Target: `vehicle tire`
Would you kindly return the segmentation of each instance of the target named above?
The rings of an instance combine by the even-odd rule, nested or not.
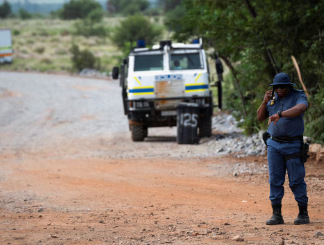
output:
[[[119,75],[119,68],[117,67],[113,67],[112,74],[112,78],[114,79],[118,79]]]
[[[212,134],[212,117],[210,116],[205,116],[203,117],[202,117],[200,122],[199,129],[199,137],[210,137]]]
[[[143,141],[145,137],[145,130],[144,126],[136,125],[132,125],[131,129],[132,139],[134,141]]]

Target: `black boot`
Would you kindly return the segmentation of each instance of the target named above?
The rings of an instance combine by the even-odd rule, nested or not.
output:
[[[282,205],[280,204],[275,204],[277,205],[272,205],[273,213],[272,217],[270,218],[272,219],[267,220],[266,223],[268,225],[273,225],[284,224],[284,221],[281,213],[281,209]]]
[[[299,205],[298,203],[299,209],[299,213],[297,219],[295,219],[294,223],[295,225],[306,224],[310,223],[310,222],[307,209],[307,205]]]

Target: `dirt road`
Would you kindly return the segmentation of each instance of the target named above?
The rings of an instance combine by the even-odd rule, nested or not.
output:
[[[175,129],[166,128],[149,131],[150,137],[143,143],[131,143],[126,119],[123,115],[118,82],[65,76],[21,73],[0,72],[0,244],[324,244],[324,167],[308,161],[306,166],[311,224],[302,226],[293,225],[298,209],[287,183],[283,207],[283,213],[286,224],[278,226],[266,226],[265,221],[270,217],[271,209],[268,197],[268,180],[265,156],[240,158],[216,154],[208,144],[189,146],[176,144]]]

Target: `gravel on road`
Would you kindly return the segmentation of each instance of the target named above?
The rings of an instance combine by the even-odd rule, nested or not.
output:
[[[0,112],[0,152],[9,151],[13,154],[21,156],[31,153],[38,153],[51,148],[53,155],[64,155],[69,157],[81,155],[86,157],[97,156],[104,158],[136,158],[167,157],[176,158],[209,157],[228,154],[234,154],[239,157],[249,155],[262,155],[266,152],[259,135],[244,136],[233,116],[223,113],[219,113],[213,117],[213,137],[200,139],[200,145],[176,145],[176,127],[170,128],[149,128],[149,137],[143,142],[137,143],[131,142],[127,118],[123,112],[121,93],[118,81],[89,78],[72,77],[64,75],[52,75],[28,73],[0,72],[0,99],[1,103]]]

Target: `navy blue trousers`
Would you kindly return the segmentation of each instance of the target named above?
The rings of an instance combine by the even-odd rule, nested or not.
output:
[[[270,193],[271,205],[280,204],[284,195],[284,186],[286,171],[288,171],[289,185],[295,197],[295,200],[301,205],[307,205],[308,201],[306,186],[306,184],[304,180],[305,176],[305,169],[304,165],[299,158],[290,159],[286,161],[284,159],[284,155],[295,153],[300,151],[301,146],[301,142],[297,141],[286,143],[281,143],[270,139],[267,140],[268,150],[267,152],[269,173]]]

